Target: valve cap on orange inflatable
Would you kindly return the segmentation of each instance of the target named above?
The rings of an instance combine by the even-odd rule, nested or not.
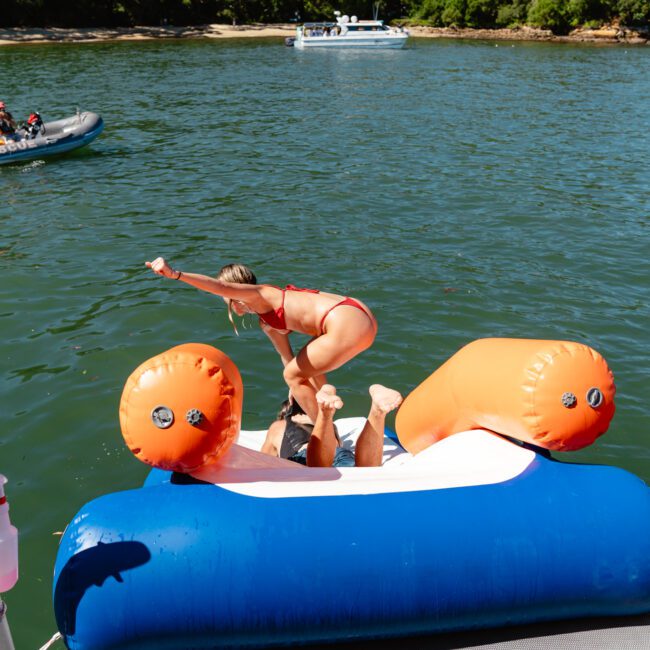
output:
[[[123,390],[120,408],[120,424],[126,444],[141,461],[158,468],[188,473],[218,459],[229,449],[239,432],[241,420],[243,389],[240,373],[228,356],[211,346],[203,344],[187,343],[173,348],[144,362],[131,374]]]

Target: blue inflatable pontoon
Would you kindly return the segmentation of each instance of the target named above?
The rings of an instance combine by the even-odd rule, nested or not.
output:
[[[385,465],[375,468],[304,468],[257,453],[262,437],[245,433],[233,449],[236,461],[189,476],[154,469],[143,488],[106,495],[83,506],[62,537],[55,569],[53,594],[57,624],[70,650],[243,648],[388,637],[492,627],[570,618],[638,614],[650,611],[650,492],[644,482],[628,472],[612,467],[562,463],[487,431],[477,430],[456,434],[413,456],[401,451],[387,438]],[[363,422],[355,418],[339,423],[345,439],[351,439]]]

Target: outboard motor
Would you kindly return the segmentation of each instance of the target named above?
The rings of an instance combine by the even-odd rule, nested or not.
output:
[[[23,123],[21,126],[24,132],[27,139],[32,139],[36,137],[39,133],[44,132],[44,126],[42,118],[38,112],[32,112],[29,117],[26,123]]]

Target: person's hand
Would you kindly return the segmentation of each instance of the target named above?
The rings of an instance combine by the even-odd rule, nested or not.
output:
[[[179,275],[177,271],[170,267],[166,261],[163,257],[158,257],[152,262],[148,261],[145,263],[147,267],[151,268],[153,272],[164,277],[172,279],[177,279],[178,275]]]

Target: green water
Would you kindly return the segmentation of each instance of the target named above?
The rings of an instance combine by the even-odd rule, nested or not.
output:
[[[208,341],[228,353],[241,369],[246,389],[244,427],[264,428],[285,393],[279,360],[262,334],[253,328],[233,336],[221,300],[152,276],[143,263],[161,253],[185,270],[212,273],[227,261],[246,261],[264,282],[310,286],[356,296],[372,306],[381,326],[374,347],[331,377],[346,402],[343,416],[365,413],[368,384],[379,381],[407,393],[467,341],[489,336],[573,339],[592,345],[607,358],[616,376],[618,410],[608,434],[595,445],[569,459],[619,465],[650,481],[649,365],[650,93],[650,49],[415,40],[411,48],[396,52],[299,52],[283,47],[279,40],[164,42],[8,47],[0,49],[0,64],[5,71],[1,92],[16,117],[36,108],[49,120],[73,113],[76,107],[102,113],[107,130],[90,148],[59,159],[0,168],[0,357],[2,361],[0,472],[7,475],[12,518],[20,530],[21,579],[6,597],[14,640],[19,650],[40,647],[55,630],[50,591],[57,536],[83,503],[99,495],[140,485],[147,471],[122,445],[117,414],[121,389],[129,373],[145,359],[183,341]]]

